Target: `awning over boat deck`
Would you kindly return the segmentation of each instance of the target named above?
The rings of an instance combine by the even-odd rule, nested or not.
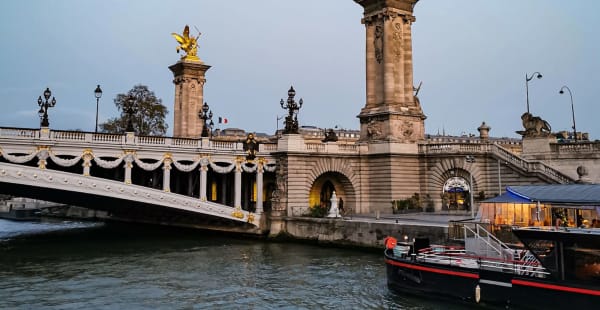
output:
[[[537,185],[515,186],[510,186],[506,188],[507,192],[500,196],[484,201],[485,202],[536,202],[552,204],[560,204],[571,205],[588,206],[592,208],[596,206],[600,206],[600,184],[558,184],[554,185]],[[512,196],[520,197],[523,200],[519,201],[510,200],[508,201],[492,201],[495,199],[518,199]]]

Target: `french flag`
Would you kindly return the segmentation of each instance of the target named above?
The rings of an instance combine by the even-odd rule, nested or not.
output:
[[[218,122],[221,123],[226,124],[228,123],[228,119],[227,118],[219,117]]]

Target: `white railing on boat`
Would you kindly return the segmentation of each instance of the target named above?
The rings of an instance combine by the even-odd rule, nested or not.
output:
[[[550,274],[537,260],[529,251],[523,250],[524,256],[518,260],[508,260],[486,257],[469,255],[465,250],[452,247],[447,248],[438,246],[433,247],[420,250],[415,256],[416,261],[420,262],[459,267],[470,269],[483,269],[487,270],[512,273],[518,275],[543,278]]]

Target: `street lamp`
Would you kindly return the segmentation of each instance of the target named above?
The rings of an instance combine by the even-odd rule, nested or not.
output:
[[[205,102],[202,106],[198,113],[198,117],[203,120],[203,126],[201,134],[201,137],[208,137],[210,136],[210,132],[212,132],[212,128],[214,124],[212,120],[213,114],[209,107],[209,105]]]
[[[474,190],[472,173],[473,172],[469,171],[470,183],[470,201],[471,217],[474,218],[474,211],[473,198]],[[475,160],[474,156],[470,155],[467,155],[465,159],[466,162],[471,163],[471,164],[475,162]]]
[[[126,132],[134,132],[133,124],[132,122],[133,116],[137,111],[135,104],[135,97],[131,96],[130,95],[127,99],[127,106],[125,109],[126,114],[128,115],[128,120],[126,130]]]
[[[528,86],[528,83],[535,77],[541,80],[542,76],[539,72],[534,72],[529,78],[526,73],[526,91],[527,109],[527,113],[529,113],[530,112],[529,105]]]
[[[559,94],[564,94],[564,93],[563,89],[567,89],[570,95],[571,104],[572,112],[572,117],[573,125],[572,127],[574,131],[574,138],[576,142],[577,140],[577,133],[575,120],[574,109],[572,94],[571,90],[566,86],[564,86],[560,89]]]
[[[41,122],[40,126],[43,127],[49,127],[48,113],[48,108],[53,107],[55,106],[56,102],[55,98],[53,96],[51,101],[49,101],[51,94],[51,92],[48,87],[43,93],[44,99],[43,101],[41,96],[40,95],[37,101],[38,105],[40,106],[40,110],[38,111],[39,117],[40,115]]]
[[[95,131],[97,134],[98,130],[98,113],[99,99],[100,99],[102,95],[102,91],[99,84],[97,86],[94,92],[95,97],[97,101],[96,118],[96,122]]]
[[[280,100],[280,104],[283,109],[287,109],[289,113],[288,114],[285,119],[285,123],[284,134],[297,134],[299,129],[297,115],[299,111],[303,104],[303,99],[300,99],[297,104],[294,98],[296,93],[292,85],[288,91],[288,98],[286,104],[283,99]]]

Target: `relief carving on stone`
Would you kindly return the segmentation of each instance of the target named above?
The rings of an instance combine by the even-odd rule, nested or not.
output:
[[[411,122],[405,120],[402,125],[401,129],[401,133],[404,138],[409,139],[413,136],[414,130],[414,124]]]
[[[402,23],[394,23],[393,25],[394,27],[394,31],[392,36],[394,53],[395,57],[395,61],[396,63],[399,59],[402,53],[403,49],[402,39],[403,39],[402,31],[402,27],[403,27]]]
[[[287,158],[281,158],[277,161],[279,165],[277,169],[276,178],[276,187],[273,192],[271,200],[272,202],[272,209],[276,211],[285,211],[286,205],[287,200],[284,194],[286,193],[287,168]]]
[[[374,41],[373,42],[374,46],[375,58],[378,63],[381,63],[383,59],[383,28],[384,26],[383,21],[379,21],[374,27],[375,27]]]
[[[370,118],[367,123],[367,137],[371,139],[376,139],[374,140],[381,139],[383,136],[381,127],[381,123],[372,118]]]

